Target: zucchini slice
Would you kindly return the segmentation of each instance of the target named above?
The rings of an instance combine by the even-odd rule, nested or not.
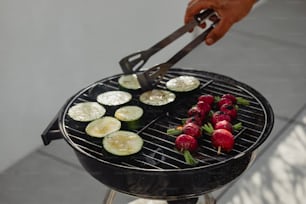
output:
[[[114,132],[104,137],[103,142],[103,146],[106,151],[114,155],[121,156],[126,156],[134,154],[138,152],[142,149],[143,144],[143,140],[140,136],[133,132],[121,130]]]
[[[140,119],[142,116],[144,112],[142,108],[138,106],[124,106],[116,110],[114,115],[115,117],[116,118],[122,122],[123,122],[123,126],[127,127],[129,129],[133,130],[138,128],[141,126],[141,122]]]
[[[137,78],[136,74],[132,74],[128,75],[122,75],[118,80],[119,85],[123,88],[125,89],[132,90],[137,90],[141,88],[141,87]]]
[[[115,118],[113,117],[108,116],[104,116],[104,117],[95,120],[91,122],[86,126],[85,131],[87,134],[93,137],[101,138],[113,132],[118,131],[121,127],[121,122]]]
[[[132,99],[132,95],[130,93],[123,91],[108,91],[98,95],[97,97],[97,101],[102,104],[105,105],[111,106],[115,106],[124,104],[128,102]]]
[[[68,112],[68,116],[72,118],[73,120],[83,122],[88,122],[97,119],[101,117],[105,114],[106,110],[103,106],[96,102],[81,102],[83,103],[79,103],[69,108]]]
[[[191,76],[187,76],[183,75],[185,76],[180,76],[169,80],[168,82],[167,80],[166,87],[170,90],[176,92],[187,92],[192,91],[196,89],[200,86],[200,80],[195,77]]]
[[[143,109],[141,107],[135,106],[123,106],[115,111],[115,116],[118,120],[126,122],[133,121],[137,120],[141,118],[143,114]]]
[[[175,94],[169,91],[160,89],[152,89],[154,90],[147,91],[141,94],[139,99],[142,103],[153,106],[162,106],[172,102],[175,100],[176,96]]]

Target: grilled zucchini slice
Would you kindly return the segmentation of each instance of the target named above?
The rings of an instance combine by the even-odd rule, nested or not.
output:
[[[131,90],[137,90],[141,88],[141,87],[137,78],[136,74],[131,74],[129,75],[122,75],[118,80],[119,85],[124,89]]]
[[[97,97],[97,101],[102,104],[104,105],[111,106],[115,106],[124,104],[128,102],[132,99],[132,95],[130,93],[123,91],[108,91],[98,95]]]
[[[101,138],[113,132],[118,131],[121,127],[121,122],[115,118],[110,116],[105,116],[103,117],[95,120],[91,122],[86,126],[85,131],[87,134],[93,137]]]
[[[195,77],[191,76],[187,76],[183,75],[185,76],[180,76],[169,80],[168,82],[167,80],[166,87],[170,90],[176,92],[187,92],[192,91],[196,89],[200,86],[200,80]]]
[[[88,122],[97,119],[105,115],[106,110],[103,106],[96,102],[82,102],[84,103],[79,103],[69,108],[68,112],[68,116],[72,118],[73,120],[83,122]]]
[[[121,156],[128,156],[134,154],[138,152],[142,149],[143,144],[143,140],[140,136],[133,132],[123,130],[119,130],[108,135],[103,138],[103,146],[106,151],[114,155]]]
[[[170,103],[174,101],[176,97],[177,96],[173,93],[169,91],[160,89],[152,89],[154,90],[147,91],[141,94],[139,98],[140,101],[145,104],[153,106],[162,106]]]
[[[123,122],[123,126],[124,126],[129,129],[133,130],[139,128],[141,124],[140,118],[141,118],[144,112],[142,108],[138,106],[124,106],[116,110],[114,115],[115,117],[116,118],[122,122]]]

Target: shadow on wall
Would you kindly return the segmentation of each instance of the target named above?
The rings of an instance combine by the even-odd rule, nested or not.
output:
[[[245,176],[239,183],[239,187],[235,189],[231,199],[225,204],[286,204],[290,203],[299,204],[305,203],[306,193],[306,161],[305,157],[306,153],[306,125],[296,125],[289,131],[285,138],[278,143],[271,146],[269,150],[265,153],[266,157],[260,158],[257,162],[261,162],[259,169],[255,171],[249,176]],[[306,122],[306,115],[302,120]]]

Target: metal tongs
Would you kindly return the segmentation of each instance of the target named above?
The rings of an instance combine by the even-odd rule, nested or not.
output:
[[[186,24],[179,28],[171,34],[150,48],[149,49],[134,53],[125,57],[121,59],[119,63],[122,69],[125,74],[132,74],[137,72],[141,69],[151,56],[168,45],[193,28],[197,25],[201,24],[210,16],[215,13],[213,9],[208,9],[203,11],[196,15],[192,21]],[[143,90],[152,89],[163,77],[171,67],[198,45],[203,42],[209,32],[214,28],[217,23],[217,21],[209,26],[204,32],[199,35],[193,40],[178,52],[166,62],[157,65],[150,68],[143,72],[137,73],[137,78]]]

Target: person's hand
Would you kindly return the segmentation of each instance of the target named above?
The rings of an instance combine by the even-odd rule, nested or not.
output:
[[[190,0],[186,10],[185,17],[185,23],[190,22],[194,17],[197,14],[201,11],[209,8],[214,10],[218,14],[219,21],[215,28],[208,34],[205,41],[207,45],[212,45],[226,34],[226,32],[230,29],[233,24],[239,21],[245,17],[250,11],[256,0]],[[205,24],[200,26],[204,29]]]

